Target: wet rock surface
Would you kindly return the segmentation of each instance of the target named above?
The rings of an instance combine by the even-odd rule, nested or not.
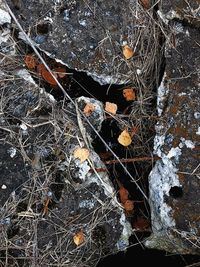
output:
[[[166,22],[165,18],[168,18],[168,25],[170,28],[171,36],[166,43],[166,65],[163,80],[158,90],[158,112],[160,116],[160,122],[156,125],[157,135],[154,142],[155,153],[162,158],[155,166],[150,175],[150,196],[152,215],[152,223],[154,234],[151,239],[146,243],[150,247],[157,247],[161,249],[165,246],[165,250],[182,253],[199,253],[200,220],[199,216],[200,210],[199,193],[200,195],[199,164],[200,160],[199,147],[200,142],[199,125],[200,98],[199,75],[199,69],[200,63],[199,59],[200,53],[198,42],[200,38],[200,32],[196,25],[196,21],[199,21],[199,16],[195,11],[199,5],[199,1],[193,1],[190,5],[183,1],[174,1],[166,3],[163,1],[161,18]],[[192,17],[188,18],[188,24],[184,24],[187,16],[186,10],[194,13]],[[171,20],[168,14],[175,14]]]

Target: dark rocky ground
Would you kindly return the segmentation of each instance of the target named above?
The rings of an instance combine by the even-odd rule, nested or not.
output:
[[[170,1],[86,1],[13,1],[7,1],[18,22],[33,41],[31,45],[22,31],[6,10],[5,2],[0,0],[0,58],[1,62],[0,79],[0,253],[0,266],[109,266],[115,262],[128,266],[134,263],[145,264],[146,260],[155,266],[159,266],[165,262],[169,265],[177,266],[199,266],[199,187],[199,138],[200,134],[199,113],[199,10],[200,2],[196,0],[191,3],[182,0]],[[63,79],[59,79],[60,85],[51,86],[38,72],[36,67],[32,69],[28,68],[24,61],[25,55],[32,53],[37,58],[36,51],[52,69],[59,65],[66,68],[67,75]],[[129,213],[123,208],[118,194],[121,184],[129,191],[129,198],[134,204],[134,209]],[[133,136],[133,141],[127,149],[118,143],[117,138],[125,127]],[[85,147],[90,150],[89,159],[81,163],[73,154],[76,147]],[[106,100],[118,104],[117,114],[111,116],[103,110]],[[134,101],[125,101],[122,91],[127,87],[133,87],[137,96]],[[134,49],[134,56],[129,60],[125,59],[121,51],[125,43]],[[81,114],[87,102],[94,103],[95,109],[88,117]],[[74,236],[81,231],[85,239],[78,247],[74,242]],[[124,160],[120,164],[116,156]],[[105,143],[99,138],[99,134],[104,139]],[[42,63],[40,57],[37,64]],[[34,51],[33,46],[39,50]]]

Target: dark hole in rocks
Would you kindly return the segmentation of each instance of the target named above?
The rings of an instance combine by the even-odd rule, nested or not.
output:
[[[50,24],[48,23],[40,23],[42,24],[38,24],[36,27],[36,30],[37,34],[48,34],[48,33],[50,30]]]
[[[55,203],[59,201],[62,195],[62,191],[64,187],[64,183],[63,179],[61,175],[62,174],[58,172],[56,173],[55,182],[51,184],[50,188],[53,194],[52,202]],[[49,206],[51,207],[51,202]]]
[[[118,112],[120,113],[127,112],[128,106],[131,106],[131,103],[126,101],[123,97],[123,89],[129,86],[128,84],[121,85],[111,84],[113,85],[106,84],[108,85],[101,85],[97,82],[91,77],[84,72],[76,71],[72,69],[66,69],[71,74],[64,80],[61,83],[69,96],[73,99],[82,96],[95,98],[104,103],[109,102],[116,103],[118,106]],[[58,100],[63,100],[63,94],[59,88],[51,88],[48,84],[44,84],[46,91],[50,93]]]
[[[169,192],[169,195],[174,198],[176,199],[177,198],[181,198],[183,195],[183,191],[182,187],[174,186],[173,188],[172,186]]]
[[[167,253],[164,251],[160,251],[152,249],[148,249],[148,250],[144,248],[143,249],[139,246],[133,246],[124,253],[125,252],[120,252],[117,254],[108,256],[100,261],[97,267],[109,267],[115,265],[113,264],[117,264],[117,266],[124,266],[128,267],[137,266],[135,267],[142,266],[152,266],[159,267],[163,265],[168,267],[171,266],[178,267],[195,266],[199,266],[199,256],[180,255],[176,255]],[[189,266],[190,263],[194,263],[190,265]],[[193,264],[196,263],[198,264]]]

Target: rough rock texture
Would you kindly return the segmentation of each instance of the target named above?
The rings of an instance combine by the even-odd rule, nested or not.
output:
[[[104,255],[109,252],[114,253],[120,250],[125,250],[128,245],[128,239],[131,233],[129,224],[126,220],[124,212],[117,200],[113,186],[109,180],[105,165],[101,161],[99,157],[92,149],[91,144],[89,159],[83,162],[73,156],[73,151],[80,146],[85,146],[84,139],[78,127],[77,116],[71,105],[62,103],[62,110],[53,98],[35,85],[21,78],[17,80],[19,73],[24,75],[26,70],[18,72],[12,82],[1,83],[1,95],[7,99],[1,118],[0,128],[1,132],[0,155],[1,162],[0,197],[0,223],[1,229],[0,233],[1,247],[0,252],[2,263],[7,259],[11,267],[19,262],[18,257],[24,258],[24,264],[36,262],[40,266],[45,266],[49,264],[68,263],[72,266],[95,265],[100,255]],[[94,104],[96,109],[93,113],[98,130],[104,117],[101,103],[95,100]],[[80,230],[84,233],[85,241],[79,248],[73,243],[73,236]],[[84,107],[84,103],[92,99],[79,98],[77,102],[78,108]],[[101,168],[102,172],[96,173],[95,168]],[[83,119],[82,127],[87,126]],[[94,125],[92,115],[90,119]],[[93,139],[86,138],[88,142]],[[8,254],[3,254],[6,249]],[[10,245],[6,244],[9,239]],[[89,134],[85,131],[87,138]]]
[[[65,99],[58,103],[54,97],[36,84],[33,78],[23,66],[20,56],[16,52],[9,25],[9,15],[4,9],[0,9],[0,14],[5,14],[5,20],[1,19],[2,25],[0,39],[1,59],[0,86],[0,218],[0,266],[36,266],[63,265],[72,267],[77,266],[94,266],[103,255],[125,250],[129,244],[128,240],[131,234],[131,229],[124,212],[116,197],[116,193],[112,183],[110,182],[106,167],[93,149],[91,143],[95,134],[90,131],[87,123],[80,113],[88,102],[93,103],[95,110],[87,117],[98,132],[104,119],[103,103],[94,99],[82,97],[75,99],[75,106]],[[74,150],[82,146],[88,148],[90,153],[88,159],[83,162],[73,156]],[[74,243],[73,238],[79,231],[83,232],[84,242],[78,246]],[[97,173],[95,168],[103,170]]]
[[[13,4],[17,1],[8,1],[21,24],[41,50],[43,50],[51,56],[65,63],[69,67],[77,70],[86,72],[102,84],[116,83],[121,84],[132,81],[137,73],[142,73],[144,80],[152,74],[154,63],[153,61],[155,50],[154,38],[156,33],[153,29],[154,21],[152,17],[152,10],[149,11],[150,15],[145,11],[140,3],[136,0],[112,1],[95,1],[53,0],[43,1],[28,0],[24,1],[18,1],[19,5]],[[122,45],[127,44],[136,51],[134,57],[129,60],[125,60],[122,53]]]
[[[170,29],[171,35],[166,42],[166,66],[164,76],[161,84],[158,90],[158,111],[160,119],[156,127],[157,135],[154,143],[155,153],[162,158],[157,162],[149,177],[151,210],[152,216],[153,236],[145,243],[149,247],[164,249],[171,252],[188,253],[200,253],[200,203],[199,199],[200,191],[200,121],[200,51],[199,43],[200,37],[200,30],[198,25],[200,18],[198,9],[200,1],[193,1],[187,4],[187,1],[162,1],[159,12],[160,17],[167,23]]]
[[[137,0],[115,1],[64,1],[60,0],[32,1],[13,1],[8,1],[18,20],[35,43],[42,51],[73,69],[86,72],[102,84],[111,83],[131,83],[139,85],[140,93],[145,100],[143,89],[147,91],[149,84],[155,86],[155,80],[151,78],[163,73],[157,69],[160,53],[157,53],[162,45],[163,37],[166,38],[166,49],[165,53],[166,65],[164,75],[158,91],[158,114],[161,118],[156,126],[155,152],[161,159],[156,164],[149,177],[151,214],[153,235],[145,242],[147,247],[156,248],[176,253],[200,253],[199,248],[200,223],[199,218],[200,211],[199,202],[199,138],[200,134],[199,59],[199,1],[174,0],[157,1],[158,5],[148,11],[144,10]],[[9,250],[11,256],[16,253],[27,259],[32,257],[38,264],[44,265],[48,263],[65,264],[74,260],[81,266],[85,257],[90,259],[90,264],[94,264],[96,255],[125,248],[128,243],[128,226],[124,221],[124,214],[113,196],[113,189],[106,172],[94,174],[95,168],[106,169],[97,154],[91,150],[89,161],[81,163],[71,155],[77,146],[82,146],[91,141],[93,137],[87,124],[71,103],[62,103],[63,109],[54,102],[51,96],[38,89],[30,90],[30,78],[22,68],[14,73],[23,79],[17,86],[17,92],[11,87],[11,94],[2,114],[2,138],[8,147],[11,141],[19,139],[20,143],[8,150],[11,156],[17,147],[27,164],[25,171],[30,167],[31,175],[30,182],[25,175],[23,188],[17,198],[12,196],[5,204],[7,209],[2,208],[2,218],[1,225],[14,245],[18,246],[17,251]],[[81,229],[84,233],[87,242],[77,248],[72,241],[75,233]],[[122,53],[122,47],[126,43],[136,51],[131,60],[125,60]],[[99,112],[94,112],[93,124],[98,127],[97,118],[102,121],[101,104],[96,102]],[[76,103],[81,110],[85,102],[96,100],[79,98]],[[1,24],[10,22],[10,16],[1,11],[5,19],[0,20]],[[21,137],[16,139],[16,131],[10,131],[9,124],[16,128]],[[3,237],[1,247],[7,246],[6,241]],[[16,216],[23,219],[19,227]],[[111,228],[116,230],[115,236],[111,236]],[[1,190],[6,190],[5,178]],[[2,49],[15,46],[8,46],[2,43]],[[21,165],[21,156],[16,154],[19,159]],[[19,33],[20,38],[24,38],[23,34]],[[32,188],[37,189],[33,195]],[[19,197],[25,199],[19,202]],[[62,262],[57,262],[62,258]]]

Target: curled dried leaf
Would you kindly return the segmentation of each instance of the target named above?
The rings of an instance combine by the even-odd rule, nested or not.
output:
[[[123,205],[128,199],[128,197],[129,193],[127,189],[125,188],[123,187],[125,186],[121,186],[119,189],[119,195],[120,201]]]
[[[149,221],[142,217],[140,217],[132,224],[134,225],[132,225],[134,229],[138,230],[143,231],[149,228],[150,224],[149,226]]]
[[[150,0],[140,0],[141,3],[144,8],[145,9],[149,9],[150,7]]]
[[[76,233],[73,237],[73,239],[74,243],[78,246],[82,244],[85,240],[85,236],[82,230],[80,230],[80,231]]]
[[[36,67],[37,63],[37,61],[34,55],[30,54],[27,54],[24,58],[25,65],[26,65],[28,69],[34,69]]]
[[[123,54],[124,56],[127,60],[133,57],[134,55],[134,50],[130,47],[128,45],[124,45],[122,49]]]
[[[136,99],[136,93],[134,89],[132,88],[127,88],[123,89],[123,96],[126,100],[127,101],[131,101]]]
[[[121,145],[126,146],[130,145],[132,141],[131,137],[128,131],[127,130],[123,130],[125,131],[121,131],[123,132],[119,135],[118,140],[118,141]]]
[[[134,201],[130,200],[125,200],[127,201],[123,204],[124,208],[128,213],[133,212],[134,208]]]
[[[44,79],[50,84],[53,85],[57,85],[57,82],[56,81],[50,72],[45,68],[46,69],[42,69],[41,74]],[[57,78],[57,74],[53,73],[56,78]]]
[[[87,103],[84,108],[83,112],[86,116],[90,116],[95,109],[95,105],[91,103]]]
[[[44,65],[45,64],[40,63],[42,64],[38,64],[37,67],[37,73],[41,76],[42,75],[42,71],[47,69],[46,68]]]
[[[105,105],[105,111],[106,111],[115,115],[117,111],[117,105],[114,103],[106,102]]]
[[[86,148],[77,148],[76,150],[75,148],[74,154],[73,154],[75,158],[77,158],[82,162],[83,162],[88,159],[90,153],[88,149]]]

